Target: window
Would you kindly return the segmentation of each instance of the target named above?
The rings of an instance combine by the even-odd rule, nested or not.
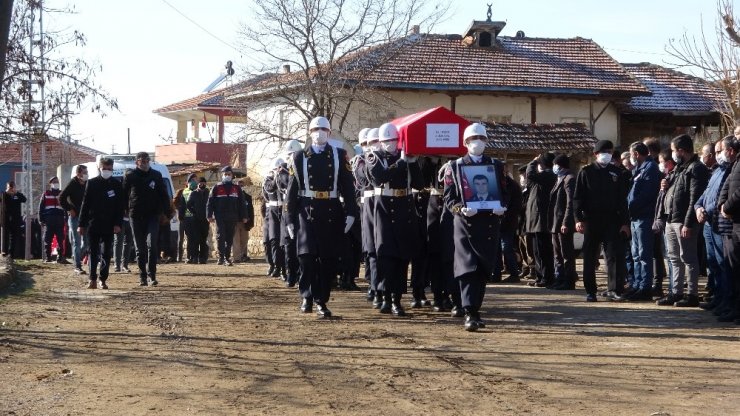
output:
[[[488,47],[492,46],[492,36],[490,32],[484,32],[486,31],[479,33],[479,46],[484,47]]]

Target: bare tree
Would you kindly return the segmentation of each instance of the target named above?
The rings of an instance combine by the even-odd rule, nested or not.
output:
[[[70,9],[47,9],[40,0],[16,0],[10,27],[6,68],[0,96],[0,143],[30,140],[28,132],[33,131],[34,140],[43,140],[48,137],[62,137],[69,112],[83,110],[95,112],[105,115],[106,111],[118,108],[117,101],[94,80],[102,67],[75,56],[75,52],[86,45],[85,35],[75,30],[55,29],[50,25],[46,25],[43,35],[31,34],[31,22],[43,13],[45,22],[75,12]],[[29,97],[41,99],[35,91],[43,84],[45,92],[43,107],[46,123],[39,123],[39,110],[29,109],[26,103]],[[31,41],[36,41],[36,46],[44,49],[43,63],[39,56],[31,56],[29,46]]]
[[[341,133],[354,106],[361,104],[371,107],[379,106],[389,98],[374,89],[370,89],[365,81],[376,68],[403,51],[404,47],[420,37],[420,27],[428,31],[446,16],[449,5],[422,0],[264,0],[253,2],[255,13],[250,24],[243,23],[239,35],[242,44],[254,62],[259,62],[249,70],[260,75],[241,84],[242,93],[232,100],[247,109],[258,107],[270,109],[263,120],[248,119],[243,137],[273,138],[281,140],[291,137],[306,127],[285,120],[298,118],[305,120],[321,114],[328,117],[337,132]],[[417,34],[408,37],[412,27]]]
[[[717,0],[717,18],[714,26],[713,37],[708,36],[703,23],[700,27],[700,35],[691,37],[687,32],[680,38],[670,40],[666,50],[681,66],[688,67],[700,72],[703,78],[721,88],[725,95],[724,100],[718,102],[716,110],[721,113],[723,126],[730,132],[740,116],[740,50],[735,38],[737,35],[734,31],[734,21],[732,17],[732,4],[727,0]],[[728,26],[728,15],[733,24]]]
[[[734,16],[733,5],[731,0],[722,0],[720,5],[721,11],[721,17],[725,27],[725,31],[730,39],[736,44],[740,47],[740,36],[737,29],[740,26]]]

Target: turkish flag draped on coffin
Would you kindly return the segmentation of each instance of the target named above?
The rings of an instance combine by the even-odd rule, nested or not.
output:
[[[459,156],[464,155],[467,151],[463,143],[463,132],[471,122],[443,107],[437,107],[396,119],[390,122],[395,125],[399,133],[399,143],[408,155],[434,155]]]

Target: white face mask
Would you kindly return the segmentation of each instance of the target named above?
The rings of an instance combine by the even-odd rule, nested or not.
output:
[[[604,166],[608,165],[611,161],[612,157],[612,153],[598,153],[596,156],[596,162],[601,165]]]
[[[378,142],[374,142],[368,146],[371,151],[377,151],[382,150],[382,147],[380,143]]]
[[[557,175],[558,175],[561,170],[560,166],[558,165],[554,165],[553,168],[553,173]]]
[[[475,139],[470,141],[466,144],[466,147],[471,155],[478,156],[482,155],[485,149],[485,142],[479,139]]]
[[[396,140],[391,140],[389,141],[381,142],[382,148],[387,152],[391,153],[395,153],[397,150],[398,141]]]
[[[88,174],[86,173],[87,174],[83,174],[81,178],[83,182],[84,181],[87,181],[88,179]]]
[[[101,170],[101,177],[103,177],[105,179],[109,179],[112,175],[112,171],[110,170]]]
[[[327,143],[328,137],[328,132],[323,130],[319,130],[311,132],[311,137],[314,142],[315,143],[319,145],[323,145]]]
[[[54,190],[58,190],[60,187],[59,183],[52,183],[51,185],[51,189]]]
[[[222,180],[225,182],[231,182],[233,178],[232,175],[225,174],[223,175],[222,176]]]
[[[636,167],[638,165],[638,161],[632,156],[630,156],[630,163],[631,165]]]
[[[659,166],[659,170],[661,173],[665,173],[665,165],[662,163],[660,163]]]
[[[672,153],[672,158],[677,164],[681,164],[682,160],[680,156],[679,157],[678,152],[674,151]]]
[[[521,187],[525,187],[526,185],[526,178],[524,176],[520,176],[519,178],[519,182]]]

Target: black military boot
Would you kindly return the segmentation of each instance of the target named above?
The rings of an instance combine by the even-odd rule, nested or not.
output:
[[[282,268],[280,272],[281,276],[283,281],[286,282],[288,281],[288,277],[287,273],[286,268]]]
[[[393,294],[392,297],[391,311],[394,316],[406,316],[406,312],[405,311],[401,305],[401,299],[402,295],[400,294]]]
[[[383,301],[383,292],[381,291],[375,291],[374,296],[373,302],[372,303],[373,309],[380,309],[382,305]]]
[[[384,293],[383,296],[383,301],[381,306],[380,307],[380,313],[391,313],[392,309],[392,298],[390,293]]]
[[[273,265],[271,264],[267,272],[267,276],[272,276],[275,271],[275,265]]]

